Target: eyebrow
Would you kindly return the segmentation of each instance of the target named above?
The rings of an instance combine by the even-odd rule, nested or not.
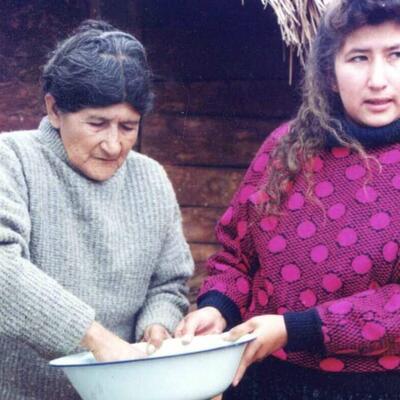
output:
[[[400,49],[400,43],[395,45],[394,45],[387,48],[389,50],[393,50]]]
[[[357,53],[366,53],[371,51],[371,49],[370,47],[366,47],[364,48],[353,48],[349,50],[346,54]],[[400,43],[391,46],[385,47],[384,50],[388,51],[392,51],[398,49],[400,49]]]
[[[111,120],[110,118],[105,118],[107,117],[99,116],[94,114],[87,116],[87,119],[94,119],[102,121],[106,121],[107,122]],[[140,121],[140,119],[136,120],[128,120],[120,121],[124,124],[132,124],[134,125],[139,123]]]

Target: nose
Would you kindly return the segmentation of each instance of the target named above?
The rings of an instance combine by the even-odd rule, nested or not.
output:
[[[108,157],[112,158],[116,157],[120,154],[121,150],[121,144],[120,144],[118,128],[111,126],[107,131],[105,136],[100,145],[100,146],[102,150],[106,155]]]
[[[370,65],[368,81],[368,87],[372,90],[380,90],[384,89],[387,85],[387,74],[386,67],[383,60],[374,60]]]

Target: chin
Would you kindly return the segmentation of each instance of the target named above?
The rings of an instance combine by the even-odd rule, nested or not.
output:
[[[385,126],[390,124],[400,118],[400,117],[397,116],[393,117],[383,116],[381,117],[376,115],[369,118],[365,118],[355,119],[354,121],[360,125],[367,127],[377,128]]]
[[[117,170],[115,170],[111,172],[101,172],[85,171],[81,171],[86,177],[92,180],[96,181],[101,182],[105,181],[109,179],[115,174]]]
[[[392,123],[397,119],[383,119],[381,120],[377,119],[379,120],[370,121],[366,122],[365,125],[370,127],[377,128],[383,127]]]

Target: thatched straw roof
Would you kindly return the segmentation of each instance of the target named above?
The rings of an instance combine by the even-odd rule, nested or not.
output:
[[[327,5],[330,0],[261,0],[262,4],[266,7],[270,5],[277,16],[283,39],[287,46],[291,49],[291,55],[294,48],[303,63],[304,56],[309,46],[311,40],[314,35],[320,18]]]
[[[304,59],[312,39],[316,31],[321,16],[330,0],[260,0],[266,8],[269,4],[273,9],[277,17],[283,40],[289,48],[289,84],[292,84],[293,68],[293,52],[296,51],[297,55],[300,59],[301,63],[304,64]]]

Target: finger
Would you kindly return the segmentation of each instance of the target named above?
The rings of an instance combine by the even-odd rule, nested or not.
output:
[[[264,359],[268,356],[269,356],[269,353],[266,353],[261,347],[254,356],[253,362],[258,362],[263,360]]]
[[[139,348],[134,344],[132,344],[131,347],[131,356],[133,359],[136,358],[142,358],[147,356],[149,354],[147,354]]]
[[[184,328],[186,322],[185,319],[182,319],[177,326],[175,330],[174,335],[175,337],[179,337],[183,336],[183,332]]]
[[[141,342],[148,342],[150,336],[149,331],[150,333],[150,327],[147,327],[144,332],[143,336],[141,340]]]
[[[244,335],[248,333],[253,332],[254,329],[252,324],[248,321],[233,328],[225,334],[224,335],[224,339],[230,341],[235,341],[237,340]]]
[[[249,343],[246,347],[245,351],[243,355],[237,371],[233,380],[233,386],[237,386],[242,378],[247,368],[254,360],[256,354],[261,346],[256,340],[255,342]]]
[[[156,349],[160,348],[165,338],[166,339],[168,335],[168,334],[166,330],[163,326],[158,325],[154,325],[150,330],[150,333],[147,348],[147,352],[148,354],[152,354]]]
[[[182,330],[182,343],[185,344],[190,344],[193,339],[193,338],[197,332],[200,323],[200,319],[192,316],[192,317],[187,318],[186,322]]]
[[[168,339],[173,337],[172,336],[166,328],[164,332],[165,336],[164,339]]]
[[[188,317],[184,318],[186,319],[181,320],[176,329],[174,334],[176,338],[181,338],[182,345],[183,344],[188,344],[191,342],[192,338],[192,337],[185,336],[187,331],[187,327],[186,326],[188,319]]]

